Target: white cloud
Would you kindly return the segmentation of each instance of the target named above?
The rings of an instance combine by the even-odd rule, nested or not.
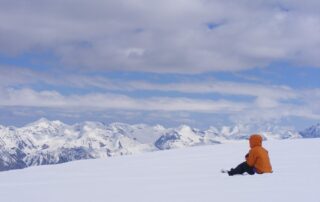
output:
[[[55,91],[42,91],[38,92],[31,89],[22,89],[18,90],[14,89],[2,89],[0,96],[0,106],[37,107],[60,108],[65,108],[81,110],[98,110],[112,109],[133,110],[154,111],[158,110],[163,111],[188,111],[210,113],[230,113],[243,110],[247,104],[222,100],[218,101],[202,100],[183,98],[177,98],[157,97],[145,99],[132,98],[124,95],[110,94],[102,94],[96,93],[81,95],[74,95],[64,96]]]
[[[256,100],[244,102],[223,100],[216,101],[204,99],[193,99],[180,97],[174,98],[165,97],[139,98],[135,98],[124,95],[105,93],[95,93],[80,95],[63,95],[54,91],[37,91],[30,89],[0,89],[0,107],[9,107],[40,108],[63,110],[69,114],[75,114],[85,112],[90,112],[94,113],[103,112],[107,110],[118,110],[124,112],[152,112],[147,116],[151,116],[154,111],[160,119],[162,114],[169,114],[172,112],[187,112],[187,117],[180,116],[179,120],[183,120],[186,124],[188,119],[190,121],[195,121],[195,118],[189,113],[211,114],[224,115],[234,121],[251,122],[264,122],[274,120],[279,120],[290,117],[300,117],[305,119],[320,120],[319,107],[312,102],[308,103],[301,100],[301,104],[283,103],[268,98],[258,97]],[[141,120],[144,115],[136,117]],[[172,120],[176,117],[171,117],[170,120]],[[320,90],[314,90],[315,93]]]
[[[287,86],[213,80],[189,81],[184,79],[180,79],[174,83],[162,83],[148,82],[141,80],[131,80],[127,81],[98,76],[91,76],[77,73],[73,74],[62,74],[52,77],[51,71],[47,73],[12,67],[10,68],[2,67],[0,70],[0,107],[13,109],[18,108],[46,108],[44,114],[49,114],[48,109],[54,110],[53,114],[63,111],[70,115],[75,114],[79,111],[83,113],[101,113],[107,110],[123,111],[123,113],[133,111],[141,121],[146,111],[151,118],[152,113],[161,119],[162,115],[166,114],[169,116],[178,116],[176,113],[187,112],[188,117],[179,116],[179,120],[186,123],[196,121],[193,113],[209,114],[204,116],[218,116],[222,115],[236,121],[240,120],[249,122],[256,121],[264,121],[277,120],[290,117],[300,117],[305,119],[316,120],[320,119],[320,109],[317,103],[320,98],[320,89],[294,89]],[[58,89],[67,87],[73,89],[75,88],[95,93],[78,94],[74,92],[70,94],[63,94],[57,91],[47,90],[38,91],[30,88],[34,83],[37,87],[40,84],[47,84],[54,89]],[[138,98],[133,95],[137,91],[147,92],[148,96],[144,98]],[[217,94],[220,100],[209,100],[210,94]],[[180,92],[174,97],[164,97],[169,92]],[[177,117],[171,117],[170,121],[176,118],[175,124],[178,119]],[[238,100],[238,96],[247,98]],[[99,94],[95,89],[99,89]],[[199,98],[195,99],[199,93]],[[138,116],[137,112],[142,113]]]
[[[273,108],[279,106],[282,101],[289,101],[293,99],[302,99],[300,91],[296,91],[287,86],[265,85],[248,83],[244,83],[225,81],[218,81],[216,80],[196,82],[178,81],[175,83],[154,83],[136,80],[130,81],[119,80],[96,76],[91,76],[76,74],[63,74],[53,77],[50,75],[53,73],[41,73],[28,70],[23,70],[16,68],[9,70],[0,70],[0,79],[3,78],[3,82],[0,86],[7,87],[14,86],[18,84],[24,86],[30,84],[44,83],[54,86],[65,86],[73,88],[87,89],[96,88],[107,91],[117,91],[123,93],[138,91],[140,90],[152,92],[151,95],[158,91],[163,92],[178,92],[188,94],[215,94],[237,96],[247,96],[248,98],[255,99],[255,107],[264,108]],[[28,96],[34,93],[28,92]],[[8,77],[8,75],[12,75],[12,77]],[[190,104],[190,109],[193,108]],[[96,94],[92,94],[94,97]],[[177,109],[180,106],[176,106]],[[186,99],[184,102],[187,103]],[[18,92],[22,93],[23,91]]]
[[[55,86],[67,86],[72,88],[89,89],[93,87],[107,91],[117,91],[123,94],[140,90],[149,91],[150,96],[158,91],[163,92],[179,92],[187,95],[194,94],[218,94],[223,96],[227,95],[236,96],[245,96],[255,101],[252,104],[257,108],[275,108],[280,106],[282,101],[289,101],[293,99],[303,99],[300,92],[292,89],[286,86],[273,86],[257,84],[244,83],[221,81],[208,81],[194,82],[178,81],[175,83],[154,83],[142,81],[128,81],[118,80],[97,76],[89,76],[74,74],[61,75],[52,77],[50,73],[42,73],[12,68],[11,70],[0,70],[0,78],[9,78],[8,75],[12,75],[12,82],[0,83],[0,86],[7,87],[14,86],[18,84],[24,86],[31,84],[43,83]],[[36,97],[41,96],[41,100],[48,100],[47,105],[52,102],[55,105],[67,105],[64,97],[62,99],[60,94],[56,92],[51,99],[51,91],[36,92],[29,89],[25,89],[17,92],[24,95],[24,99],[28,99],[30,104],[34,102],[33,106],[36,106],[37,100],[32,100],[30,96]],[[191,99],[177,98],[175,102],[168,105],[173,110],[179,110],[179,107],[188,108],[190,110],[195,109],[199,110],[203,107],[208,110],[210,108],[206,102],[200,103],[199,101],[194,103]],[[129,102],[129,97],[120,97],[117,103],[121,103],[125,106],[136,108],[140,107],[133,107],[133,102]],[[89,94],[86,99],[78,97],[73,99],[85,100],[92,103],[99,107],[99,102],[89,100]],[[161,98],[162,102],[166,102],[170,103],[171,98]],[[222,104],[217,102],[214,106],[220,106],[217,108],[223,108]],[[13,90],[9,96],[15,96],[16,90]],[[143,109],[146,109],[150,104],[144,103]],[[235,98],[229,102],[238,103],[237,99]],[[153,105],[149,108],[156,110],[155,108],[162,109]],[[90,94],[90,96],[100,96],[103,94]],[[126,100],[126,103],[122,103],[122,99]],[[161,100],[159,99],[153,103],[156,103]],[[96,100],[102,100],[102,97]],[[140,103],[145,101],[141,99]],[[60,102],[64,99],[64,103]],[[13,98],[13,103],[16,98]],[[239,102],[240,106],[243,103]],[[179,102],[183,103],[181,106]],[[153,100],[149,98],[149,101]]]
[[[56,72],[47,72],[47,73],[14,67],[0,66],[0,86],[7,87],[18,85],[24,85],[42,83],[54,86],[60,86],[84,89],[97,88],[103,90],[108,90],[125,92],[141,90],[170,92],[171,91],[185,93],[217,93],[223,95],[237,95],[250,96],[260,98],[267,98],[275,100],[287,100],[299,98],[301,93],[287,86],[281,85],[265,85],[254,83],[236,82],[216,80],[212,80],[196,81],[190,82],[183,79],[174,82],[164,83],[148,82],[141,80],[134,80],[112,79],[106,77],[85,75],[77,73],[67,73],[63,72],[57,75]],[[52,74],[56,74],[53,78]]]
[[[147,0],[118,0],[100,1],[96,0],[71,2],[66,1],[32,0],[27,4],[16,1],[3,0],[0,4],[0,52],[8,54],[23,53],[27,51],[34,51],[51,50],[65,64],[86,69],[121,70],[138,71],[192,73],[211,71],[235,71],[267,65],[280,60],[319,67],[320,61],[316,54],[320,52],[320,24],[319,3],[314,0],[309,0],[302,3],[298,1],[248,1],[244,0],[208,1],[199,0],[191,1],[180,0],[176,1],[165,0],[160,2]],[[208,29],[207,23],[221,24],[212,30]]]
[[[36,78],[36,73],[27,69],[19,69],[13,66],[3,65],[0,64],[0,87],[14,85],[20,84],[24,84],[28,83]]]

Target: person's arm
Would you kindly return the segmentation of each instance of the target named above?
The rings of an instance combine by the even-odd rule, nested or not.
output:
[[[246,160],[246,161],[249,166],[254,167],[254,166],[256,162],[256,156],[252,149],[249,151],[248,157],[247,155]]]

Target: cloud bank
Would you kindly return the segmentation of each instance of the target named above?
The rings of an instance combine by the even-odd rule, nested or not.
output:
[[[320,67],[320,59],[317,55],[320,51],[320,14],[317,10],[320,6],[318,1],[312,0],[302,2],[297,0],[291,1],[281,0],[259,1],[235,0],[217,1],[195,0],[191,1],[181,0],[175,1],[165,0],[160,2],[151,0],[113,0],[105,1],[95,0],[89,1],[81,0],[76,2],[66,1],[32,0],[27,2],[3,0],[0,4],[0,52],[12,56],[34,51],[48,51],[65,66],[87,70],[111,70],[134,71],[165,73],[187,73],[191,74],[212,71],[240,71],[246,69],[267,66],[278,61],[283,61],[303,66],[309,66]]]
[[[66,116],[71,116],[75,114],[92,112],[96,113],[112,111],[119,111],[123,113],[135,114],[140,117],[147,112],[152,117],[162,117],[166,115],[168,120],[174,120],[176,116],[171,117],[167,114],[184,114],[183,120],[194,121],[193,114],[201,113],[213,116],[224,116],[233,121],[241,120],[245,122],[279,120],[289,117],[297,117],[314,120],[320,120],[320,107],[316,104],[320,97],[320,89],[296,89],[283,85],[272,85],[252,83],[215,80],[187,81],[179,81],[160,83],[141,80],[131,80],[125,81],[113,78],[76,74],[64,74],[53,77],[48,73],[16,68],[2,68],[0,72],[0,108],[42,108],[48,111],[55,110],[60,113],[64,111]],[[81,89],[86,91],[80,93],[75,90],[65,93],[58,91],[62,88]],[[31,87],[39,85],[48,86],[46,90],[35,89]],[[146,95],[142,97],[137,96],[141,91]],[[6,79],[9,74],[12,79]]]
[[[268,121],[296,117],[304,119],[319,120],[320,109],[317,103],[320,98],[320,85],[314,77],[303,77],[303,74],[314,75],[319,74],[320,60],[320,5],[319,1],[277,0],[259,1],[237,0],[178,0],[174,1],[134,0],[97,0],[61,1],[37,0],[21,1],[1,0],[0,5],[0,120],[12,119],[37,114],[42,116],[87,117],[116,117],[120,120],[129,120],[180,122],[196,123],[221,119],[251,121],[259,120]],[[287,79],[278,83],[276,78],[267,78],[268,82],[262,82],[264,78],[256,74],[246,75],[247,71],[270,70],[277,64],[284,64],[288,70],[275,72],[266,75]],[[312,85],[293,85],[294,79],[313,78]],[[233,74],[242,74],[244,78],[227,78]],[[299,76],[290,73],[290,68],[298,72]],[[225,73],[226,77],[219,77],[217,73]],[[119,71],[127,76],[119,76]]]

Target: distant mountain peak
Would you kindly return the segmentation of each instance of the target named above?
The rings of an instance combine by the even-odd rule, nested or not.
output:
[[[51,125],[64,125],[64,123],[58,120],[55,120],[51,121],[46,118],[43,117],[39,119],[24,126],[27,127],[34,126],[45,127],[49,127]]]
[[[317,124],[310,127],[300,132],[300,135],[304,138],[319,138],[320,136],[320,123],[317,123]]]

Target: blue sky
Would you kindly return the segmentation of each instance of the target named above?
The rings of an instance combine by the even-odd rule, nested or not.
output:
[[[185,124],[201,128],[238,123],[248,123],[289,125],[301,130],[320,121],[320,108],[317,103],[320,98],[320,83],[318,78],[320,74],[320,25],[319,2],[311,0],[302,3],[298,1],[255,1],[249,2],[244,0],[212,1],[172,1],[166,0],[162,2],[141,0],[135,1],[81,1],[74,2],[33,0],[27,4],[9,1],[1,1],[0,9],[0,124],[20,126],[40,118],[58,119],[70,123],[90,121],[160,124],[167,126],[174,126]]]

